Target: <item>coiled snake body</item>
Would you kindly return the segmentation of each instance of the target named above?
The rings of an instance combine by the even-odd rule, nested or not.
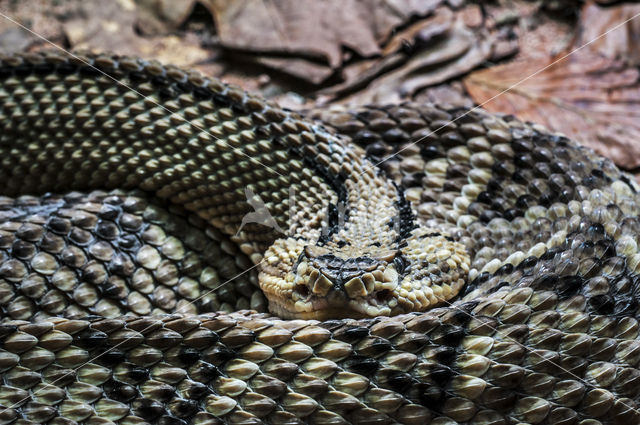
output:
[[[69,59],[53,54],[7,56],[0,59],[0,192],[0,307],[3,313],[0,328],[0,423],[100,424],[339,423],[374,424],[640,424],[640,346],[637,302],[640,266],[638,185],[608,160],[538,126],[476,110],[410,104],[317,113],[332,130],[211,79],[138,59],[102,56]],[[402,160],[373,165],[395,151]]]

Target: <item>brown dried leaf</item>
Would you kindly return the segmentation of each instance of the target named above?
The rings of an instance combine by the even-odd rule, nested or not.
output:
[[[607,156],[623,167],[632,168],[640,166],[640,96],[639,70],[621,61],[600,56],[585,50],[581,50],[551,66],[553,59],[541,59],[515,62],[472,73],[463,83],[474,100],[488,110],[513,114],[522,119],[544,124],[553,131],[563,133]],[[539,71],[534,77],[526,78]]]
[[[425,16],[434,10],[443,0],[326,0],[321,2],[314,0],[282,0],[275,2],[260,0],[241,0],[237,1],[217,0],[200,0],[211,12],[215,19],[221,43],[227,48],[264,53],[289,54],[326,61],[334,69],[342,64],[342,48],[348,47],[366,58],[380,53],[379,45],[386,41],[394,28],[406,22],[414,15]]]
[[[363,87],[382,74],[399,67],[408,61],[410,55],[402,50],[406,44],[414,44],[418,38],[424,44],[436,44],[448,36],[454,21],[452,12],[446,8],[439,8],[434,15],[427,19],[416,22],[393,36],[389,42],[383,48],[382,57],[363,61],[357,61],[346,66],[341,72],[345,82],[325,90],[322,94],[330,96],[341,96]]]
[[[79,6],[79,11],[76,17],[63,23],[63,30],[73,49],[78,50],[93,50],[103,52],[116,52],[123,55],[132,55],[146,57],[153,57],[161,61],[183,66],[187,66],[207,59],[210,53],[201,48],[199,39],[193,34],[181,38],[174,35],[159,37],[141,37],[134,30],[136,19],[136,6],[132,1],[119,0]]]
[[[0,0],[0,11],[10,19],[0,19],[0,52],[7,53],[20,52],[26,50],[51,49],[51,45],[44,39],[59,45],[64,44],[64,37],[59,17],[70,17],[76,14],[75,5],[70,2],[30,1],[14,1]],[[15,22],[28,28],[32,33],[20,27]]]
[[[31,45],[38,41],[37,37],[19,27],[14,27],[6,30],[7,31],[0,32],[0,54],[6,54],[15,52],[25,50]]]
[[[333,74],[333,70],[329,67],[325,65],[299,58],[280,58],[264,56],[257,56],[252,59],[257,63],[273,69],[277,69],[287,74],[307,81],[313,84],[319,85]]]
[[[450,83],[447,83],[427,88],[419,93],[413,100],[419,103],[426,103],[445,104],[467,108],[472,108],[474,105],[472,101],[465,91],[461,81],[454,81]]]
[[[188,17],[196,3],[194,0],[135,0],[138,11],[138,25],[148,34],[154,34],[165,33],[174,30],[180,26]]]
[[[444,38],[438,39],[412,56],[402,66],[375,79],[365,90],[345,99],[346,103],[360,104],[373,103],[392,103],[413,96],[422,89],[439,84],[468,72],[486,60],[490,56],[493,39],[467,28],[462,21],[458,19],[454,22]]]
[[[579,37],[575,46],[581,46],[589,43],[588,48],[593,51],[609,57],[623,59],[635,65],[640,65],[640,45],[638,41],[640,37],[640,15],[640,5],[634,4],[622,5],[615,7],[603,7],[593,4],[587,4],[582,11]],[[622,25],[615,30],[611,29],[619,25]]]

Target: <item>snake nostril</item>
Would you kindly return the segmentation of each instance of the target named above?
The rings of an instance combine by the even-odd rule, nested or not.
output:
[[[309,290],[308,286],[299,284],[300,285],[296,285],[296,290],[301,296],[306,297],[309,295]]]
[[[392,298],[392,294],[390,290],[386,289],[377,292],[376,295],[376,300],[380,302],[384,302],[388,301]]]

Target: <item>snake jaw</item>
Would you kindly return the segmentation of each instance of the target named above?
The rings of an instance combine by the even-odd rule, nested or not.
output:
[[[392,265],[383,272],[376,269],[376,273],[366,272],[350,279],[346,282],[338,284],[331,276],[316,268],[312,269],[306,276],[298,274],[294,280],[295,287],[292,293],[293,307],[296,311],[295,313],[288,312],[284,314],[292,317],[322,319],[345,317],[365,317],[390,316],[398,304],[393,295],[393,290],[399,286],[398,274]],[[302,262],[298,267],[297,271],[308,269],[309,265]],[[283,314],[283,310],[279,309],[277,314]]]

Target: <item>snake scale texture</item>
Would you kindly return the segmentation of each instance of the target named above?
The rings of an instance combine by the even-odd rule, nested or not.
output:
[[[111,56],[68,57],[48,53],[0,56],[0,424],[380,424],[544,424],[583,425],[640,423],[639,186],[605,158],[541,127],[479,110],[413,104],[316,111],[311,121],[213,79],[141,59]]]

